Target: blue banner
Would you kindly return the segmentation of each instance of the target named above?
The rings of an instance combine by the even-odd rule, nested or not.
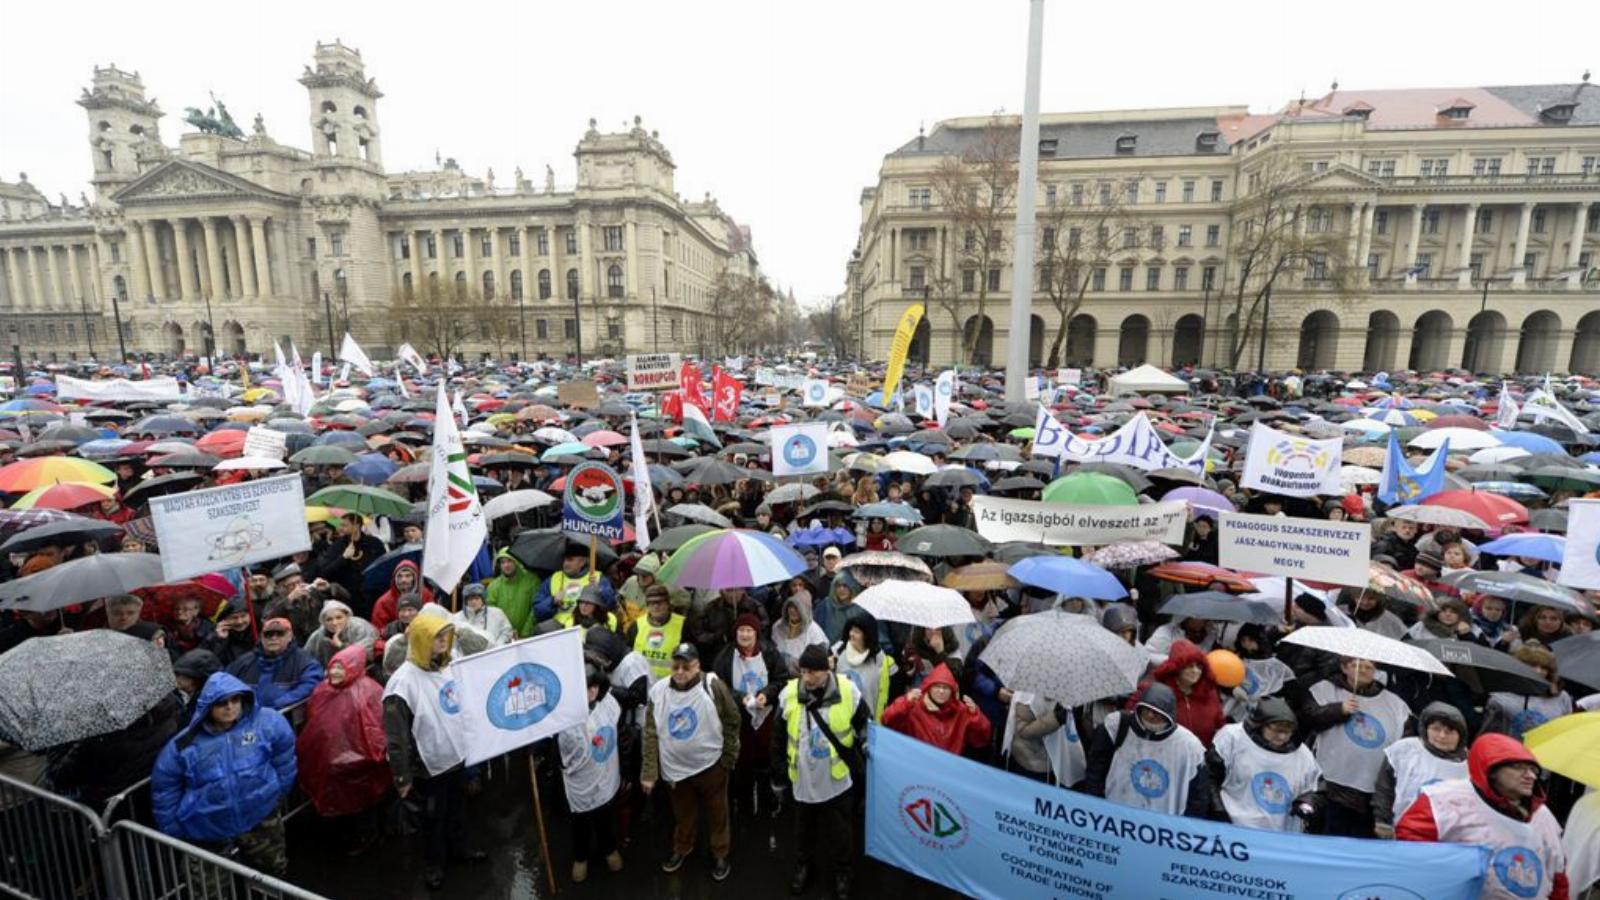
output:
[[[1388,448],[1377,496],[1384,504],[1393,505],[1418,503],[1444,489],[1445,462],[1449,452],[1449,439],[1445,440],[1419,469],[1411,467],[1405,458],[1394,432],[1391,430],[1388,441]]]
[[[1011,900],[1073,898],[1138,898],[1142,900],[1193,900],[1197,898],[1253,898],[1259,900],[1468,900],[1478,897],[1487,864],[1488,851],[1476,846],[1395,842],[1279,833],[1147,812],[1039,783],[956,756],[874,724],[869,739],[867,855],[973,897]]]

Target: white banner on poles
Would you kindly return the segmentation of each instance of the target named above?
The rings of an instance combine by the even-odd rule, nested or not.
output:
[[[459,718],[466,745],[465,763],[472,765],[514,750],[584,722],[588,713],[582,630],[571,626],[563,630],[522,640],[460,659],[450,667],[461,712]]]
[[[1146,471],[1164,468],[1184,468],[1199,473],[1204,473],[1210,446],[1210,437],[1188,457],[1179,456],[1171,451],[1158,432],[1141,411],[1113,433],[1093,440],[1071,434],[1042,404],[1037,411],[1032,456],[1061,458],[1064,462],[1085,463],[1119,463]]]
[[[1371,529],[1368,523],[1337,522],[1317,519],[1222,512],[1218,517],[1219,565],[1239,571],[1270,574],[1342,585],[1363,586],[1367,584],[1370,557]]]
[[[789,425],[776,426],[771,429],[771,451],[773,472],[775,476],[801,475],[828,472],[829,458],[827,454],[829,422],[815,422]]]
[[[1177,501],[1119,507],[1050,503],[979,495],[972,498],[971,505],[979,534],[993,542],[1029,542],[1057,546],[1103,545],[1122,540],[1152,540],[1175,545],[1182,544],[1187,520],[1187,504]]]
[[[1318,440],[1282,432],[1256,422],[1252,426],[1241,486],[1248,488],[1290,497],[1308,497],[1320,495],[1339,495],[1344,493],[1340,477],[1342,458],[1342,438]]]
[[[151,498],[150,507],[165,579],[170,582],[274,559],[311,549],[311,542],[305,522],[305,506],[302,480],[297,474]]]
[[[119,378],[100,381],[80,379],[65,375],[56,375],[57,400],[80,399],[95,401],[122,401],[127,402],[150,401],[174,401],[182,399],[181,387],[175,378],[168,377],[134,381]]]

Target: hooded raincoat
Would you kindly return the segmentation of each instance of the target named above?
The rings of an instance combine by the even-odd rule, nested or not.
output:
[[[366,674],[368,647],[358,642],[336,653],[329,665],[342,667],[346,677],[339,686],[326,679],[315,688],[309,701],[307,723],[297,741],[301,783],[319,815],[330,817],[353,814],[371,808],[383,798],[393,783],[386,756],[386,741],[382,719],[382,686]]]
[[[495,577],[487,583],[486,604],[502,611],[519,639],[531,635],[535,624],[533,613],[533,601],[541,586],[542,582],[538,575],[528,569],[510,553],[508,547],[497,554],[495,562]],[[514,573],[508,576],[500,573],[500,563],[501,559],[510,559],[515,565]]]
[[[992,735],[992,725],[982,712],[965,704],[960,695],[956,680],[947,666],[941,663],[921,682],[921,695],[914,699],[907,695],[900,696],[884,710],[881,721],[886,726],[949,752],[960,754],[964,749],[982,747],[988,744]],[[935,705],[927,689],[940,684],[950,687],[953,695],[943,705]]]
[[[424,603],[434,600],[432,592],[423,582],[419,564],[412,560],[406,559],[397,563],[391,575],[390,587],[375,602],[372,610],[371,624],[381,634],[389,624],[397,619],[399,598],[405,593],[416,592],[420,594]],[[413,586],[408,590],[402,590],[396,583],[401,571],[410,571],[414,577]]]

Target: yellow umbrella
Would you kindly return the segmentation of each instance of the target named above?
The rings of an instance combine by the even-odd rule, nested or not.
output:
[[[1600,715],[1600,711],[1589,711],[1561,716],[1524,734],[1524,743],[1544,768],[1593,787],[1600,787]]]
[[[306,505],[305,510],[305,520],[308,524],[318,522],[336,523],[347,511],[337,507],[313,505]]]
[[[264,398],[277,400],[277,394],[273,390],[266,388],[253,388],[243,392],[242,399],[247,403],[254,403]]]
[[[516,421],[516,415],[509,413],[497,413],[490,416],[484,421],[492,427],[498,428],[504,425],[514,424]]]

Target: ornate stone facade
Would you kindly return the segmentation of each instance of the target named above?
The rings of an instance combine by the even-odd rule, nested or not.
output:
[[[710,198],[690,203],[674,193],[672,154],[638,119],[617,133],[602,133],[593,120],[575,149],[577,182],[562,187],[549,165],[537,185],[518,169],[509,185],[467,175],[453,160],[436,160],[435,171],[388,173],[384,168],[376,81],[366,76],[359,52],[338,43],[319,44],[300,81],[308,93],[311,152],[275,142],[259,116],[243,139],[203,130],[181,135],[175,149],[160,140],[162,111],[137,74],[98,66],[78,102],[88,116],[94,198],[50,203],[28,182],[0,183],[0,337],[34,359],[116,358],[118,318],[128,353],[202,354],[211,338],[218,354],[270,353],[271,342],[291,337],[306,354],[328,345],[329,315],[335,337],[347,328],[376,355],[403,341],[422,342],[400,303],[429,283],[469,297],[473,309],[511,323],[509,332],[465,331],[464,350],[502,356],[570,353],[580,330],[585,355],[699,347],[713,331],[712,282],[724,269],[751,276],[759,270],[747,233]]]
[[[1340,91],[1263,115],[1232,107],[1043,115],[1037,207],[1041,240],[1071,241],[1048,230],[1053,210],[1069,210],[1069,224],[1104,197],[1116,207],[1109,250],[1098,259],[1082,305],[1067,320],[1037,279],[1031,335],[1007,333],[1011,270],[1002,252],[988,272],[971,272],[970,241],[934,188],[942,162],[970,153],[992,125],[1004,129],[1014,152],[1017,117],[950,119],[885,156],[878,183],[862,191],[859,242],[847,265],[846,305],[858,345],[867,357],[883,358],[904,308],[925,301],[929,321],[912,352],[943,366],[956,358],[962,327],[977,330],[979,354],[1002,363],[1008,340],[1028,340],[1034,365],[1046,362],[1058,334],[1063,335],[1059,365],[1227,364],[1240,269],[1241,217],[1261,196],[1251,190],[1270,166],[1289,173],[1284,209],[1301,233],[1321,234],[1351,262],[1347,278],[1334,278],[1301,261],[1271,291],[1265,330],[1251,331],[1239,367],[1366,369],[1463,367],[1480,372],[1600,371],[1600,90],[1583,83],[1475,88]],[[955,282],[956,314],[928,298],[931,285]],[[1006,213],[1002,238],[1009,244],[1014,212]],[[977,294],[990,287],[981,317]]]

